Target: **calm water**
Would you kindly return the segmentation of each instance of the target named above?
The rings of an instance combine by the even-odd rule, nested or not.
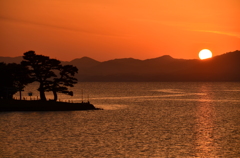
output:
[[[94,111],[51,112],[18,112],[0,113],[0,157],[19,157],[23,158],[38,157],[62,157],[66,158],[71,157],[166,157],[200,157],[198,158],[211,157],[234,158],[240,157],[240,83],[118,83],[80,83],[74,88],[75,96],[71,97],[63,95],[60,96],[60,100],[78,102],[82,102],[82,90],[85,102],[89,96],[90,100],[95,106],[104,108],[106,110]],[[32,100],[38,94],[35,90],[36,85],[30,85],[23,93],[28,100],[30,98],[26,95],[29,91],[33,92]],[[50,92],[47,97],[53,97]]]

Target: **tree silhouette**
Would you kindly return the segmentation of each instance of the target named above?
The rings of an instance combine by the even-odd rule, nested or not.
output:
[[[28,74],[28,68],[22,65],[14,63],[7,64],[3,63],[0,63],[0,72],[1,76],[0,81],[0,98],[3,99],[12,99],[14,94],[18,91],[19,91],[20,95],[20,100],[21,98],[21,92],[27,84],[32,82],[33,81]]]
[[[69,95],[73,96],[73,92],[68,90],[67,86],[68,87],[72,87],[77,83],[77,79],[73,77],[78,71],[78,69],[74,66],[70,65],[66,65],[64,66],[60,65],[58,69],[59,71],[59,77],[55,77],[52,82],[49,82],[49,85],[47,91],[52,91],[54,96],[54,101],[57,101],[58,97],[57,96],[57,92],[63,93]]]
[[[38,90],[40,93],[40,99],[44,101],[46,101],[45,91],[46,91],[47,86],[51,80],[50,79],[54,77],[56,77],[56,75],[54,71],[58,69],[60,64],[60,61],[55,59],[50,59],[49,57],[41,55],[36,55],[34,51],[29,51],[25,53],[24,54],[23,59],[26,59],[20,63],[23,64],[21,65],[28,66],[30,70],[29,71],[30,75],[34,81],[35,81],[39,82],[39,86]]]
[[[77,79],[73,77],[78,71],[78,70],[75,66],[69,65],[62,66],[60,61],[56,59],[50,59],[49,57],[41,55],[36,55],[34,51],[31,51],[24,53],[23,59],[26,59],[20,63],[23,65],[29,67],[29,73],[32,79],[35,81],[39,82],[39,86],[38,90],[40,93],[40,99],[44,101],[46,101],[45,91],[52,91],[54,96],[54,101],[58,100],[57,99],[57,92],[64,93],[64,94],[73,95],[73,91],[69,91],[67,87],[73,87],[73,85],[77,83]],[[59,74],[57,76],[56,74],[59,70]]]

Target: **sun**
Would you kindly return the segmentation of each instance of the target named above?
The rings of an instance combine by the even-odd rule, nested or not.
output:
[[[212,52],[208,49],[202,49],[199,53],[199,57],[201,60],[211,58],[212,56]]]

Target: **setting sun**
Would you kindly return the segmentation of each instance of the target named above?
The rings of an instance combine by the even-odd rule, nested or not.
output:
[[[201,60],[211,58],[212,56],[212,52],[208,49],[202,49],[199,53],[199,57]]]

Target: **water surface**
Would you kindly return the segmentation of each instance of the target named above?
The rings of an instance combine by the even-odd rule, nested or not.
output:
[[[82,102],[82,90],[84,101],[88,100],[88,95],[90,100],[95,106],[104,108],[106,110],[96,111],[42,112],[10,112],[0,113],[0,136],[1,140],[0,149],[0,157],[230,157],[228,158],[240,157],[240,123],[239,119],[240,113],[240,83],[188,83],[168,83],[170,82],[163,83],[159,82],[149,83],[142,82],[138,83],[120,83],[80,83],[73,89],[75,93],[74,97],[60,95],[60,99],[68,101],[78,102]],[[26,95],[29,91],[33,92],[35,98],[37,94],[33,89],[36,85],[28,86],[24,92],[25,98],[31,99]],[[51,98],[53,94],[49,93],[46,97]]]

